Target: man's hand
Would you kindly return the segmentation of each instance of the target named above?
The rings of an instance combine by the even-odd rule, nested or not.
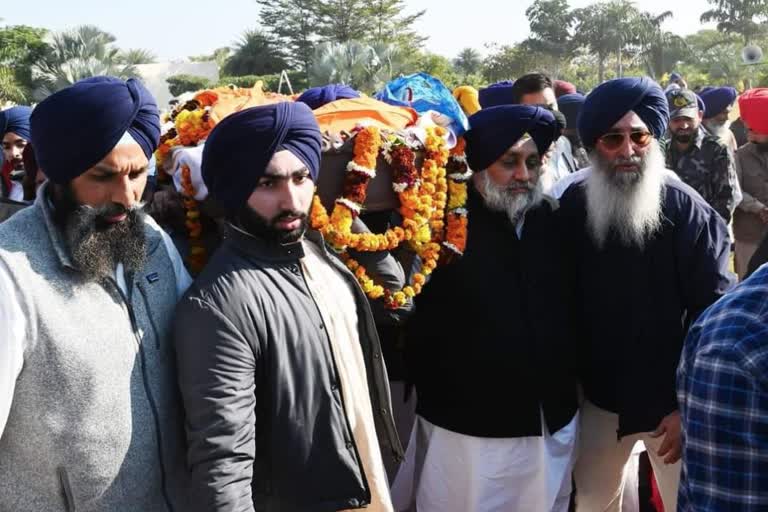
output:
[[[657,453],[659,457],[664,457],[664,464],[673,464],[680,460],[682,453],[681,422],[681,417],[679,412],[675,411],[663,419],[655,431],[649,435],[653,438],[664,437],[663,441]]]

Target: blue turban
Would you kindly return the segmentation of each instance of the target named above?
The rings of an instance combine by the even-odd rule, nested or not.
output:
[[[635,112],[646,125],[653,135],[658,139],[665,133],[670,117],[668,104],[664,92],[658,84],[649,78],[621,78],[607,81],[598,86],[587,96],[578,120],[578,129],[580,137],[587,148],[592,148],[599,137],[608,132],[611,128],[615,124],[630,111]]]
[[[30,142],[30,116],[33,108],[26,106],[17,106],[0,112],[0,138],[7,133],[12,132],[16,134],[25,140]]]
[[[723,112],[736,101],[738,94],[737,90],[732,87],[705,87],[699,94],[706,107],[704,118],[711,118]]]
[[[32,142],[40,168],[53,183],[65,184],[95,165],[110,153],[127,132],[139,145],[149,160],[157,146],[160,134],[159,112],[154,98],[139,80],[131,79],[125,81],[117,78],[101,76],[85,79],[53,94],[41,102],[34,110],[31,117]]]
[[[470,168],[476,171],[483,171],[492,164],[527,133],[531,136],[536,144],[539,154],[544,155],[549,149],[553,141],[559,137],[559,130],[555,118],[551,112],[541,107],[524,105],[505,105],[480,110],[469,118],[470,130],[465,133],[467,162]]]
[[[479,101],[482,108],[486,108],[503,105],[510,105],[516,103],[513,94],[513,89],[514,81],[510,80],[506,80],[492,84],[487,87],[480,90],[479,93]]]
[[[585,96],[579,93],[572,93],[561,96],[557,99],[558,107],[560,111],[566,118],[566,127],[570,129],[575,129],[577,125],[577,120],[585,100]]]
[[[283,102],[274,104],[249,108],[225,117],[211,132],[204,146],[201,168],[203,178],[211,197],[223,206],[233,211],[239,209],[253,192],[274,154],[281,150],[289,150],[304,163],[315,181],[319,173],[322,137],[312,110],[305,103],[291,102]]]
[[[305,103],[313,110],[317,109],[331,102],[342,99],[359,98],[360,93],[347,85],[341,84],[333,84],[320,87],[316,87],[308,89],[297,98],[296,101]]]

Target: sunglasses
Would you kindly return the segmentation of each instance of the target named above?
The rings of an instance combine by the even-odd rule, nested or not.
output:
[[[633,131],[628,134],[624,132],[614,132],[605,134],[598,139],[606,149],[612,150],[617,149],[624,144],[628,135],[632,143],[638,146],[643,147],[647,146],[651,141],[653,136],[650,132],[639,130],[637,131]]]

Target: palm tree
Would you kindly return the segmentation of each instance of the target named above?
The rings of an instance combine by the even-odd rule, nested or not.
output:
[[[702,23],[713,21],[717,22],[718,31],[728,34],[735,34],[740,36],[745,46],[749,44],[754,37],[765,32],[764,22],[768,20],[768,4],[762,0],[707,0],[715,7],[703,13],[700,18]]]
[[[108,75],[126,79],[139,77],[134,63],[114,45],[116,37],[92,25],[83,25],[73,29],[52,34],[47,41],[50,47],[46,55],[34,65],[33,72],[34,77],[39,84],[34,93],[35,98],[39,100],[82,79],[94,76]],[[138,54],[133,50],[133,58]]]
[[[132,66],[155,63],[157,59],[156,55],[151,51],[144,49],[130,49],[120,53],[118,60],[123,64]]]
[[[344,43],[322,43],[317,46],[310,73],[312,84],[343,83],[367,92],[371,92],[379,88],[393,77],[402,71],[404,59],[402,53],[393,45],[381,43],[370,45],[354,41]]]
[[[482,66],[482,57],[478,50],[469,47],[463,49],[459,54],[454,61],[454,66],[463,74],[465,78],[470,75],[478,74]]]
[[[282,49],[272,36],[258,30],[246,30],[236,44],[233,55],[228,58],[223,68],[223,73],[228,76],[261,75],[279,73],[283,70],[288,68],[286,57]]]
[[[657,78],[666,73],[671,71],[675,63],[690,55],[690,51],[684,39],[677,35],[662,29],[663,23],[674,15],[669,10],[659,14],[654,14],[647,12],[640,12],[633,21],[635,40],[638,47],[637,58],[644,66],[651,77]]]

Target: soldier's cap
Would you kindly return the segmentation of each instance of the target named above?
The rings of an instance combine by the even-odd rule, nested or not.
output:
[[[670,118],[673,119],[680,117],[684,117],[697,118],[700,111],[703,111],[703,102],[699,100],[698,96],[693,92],[687,89],[673,89],[666,94],[670,112]]]

